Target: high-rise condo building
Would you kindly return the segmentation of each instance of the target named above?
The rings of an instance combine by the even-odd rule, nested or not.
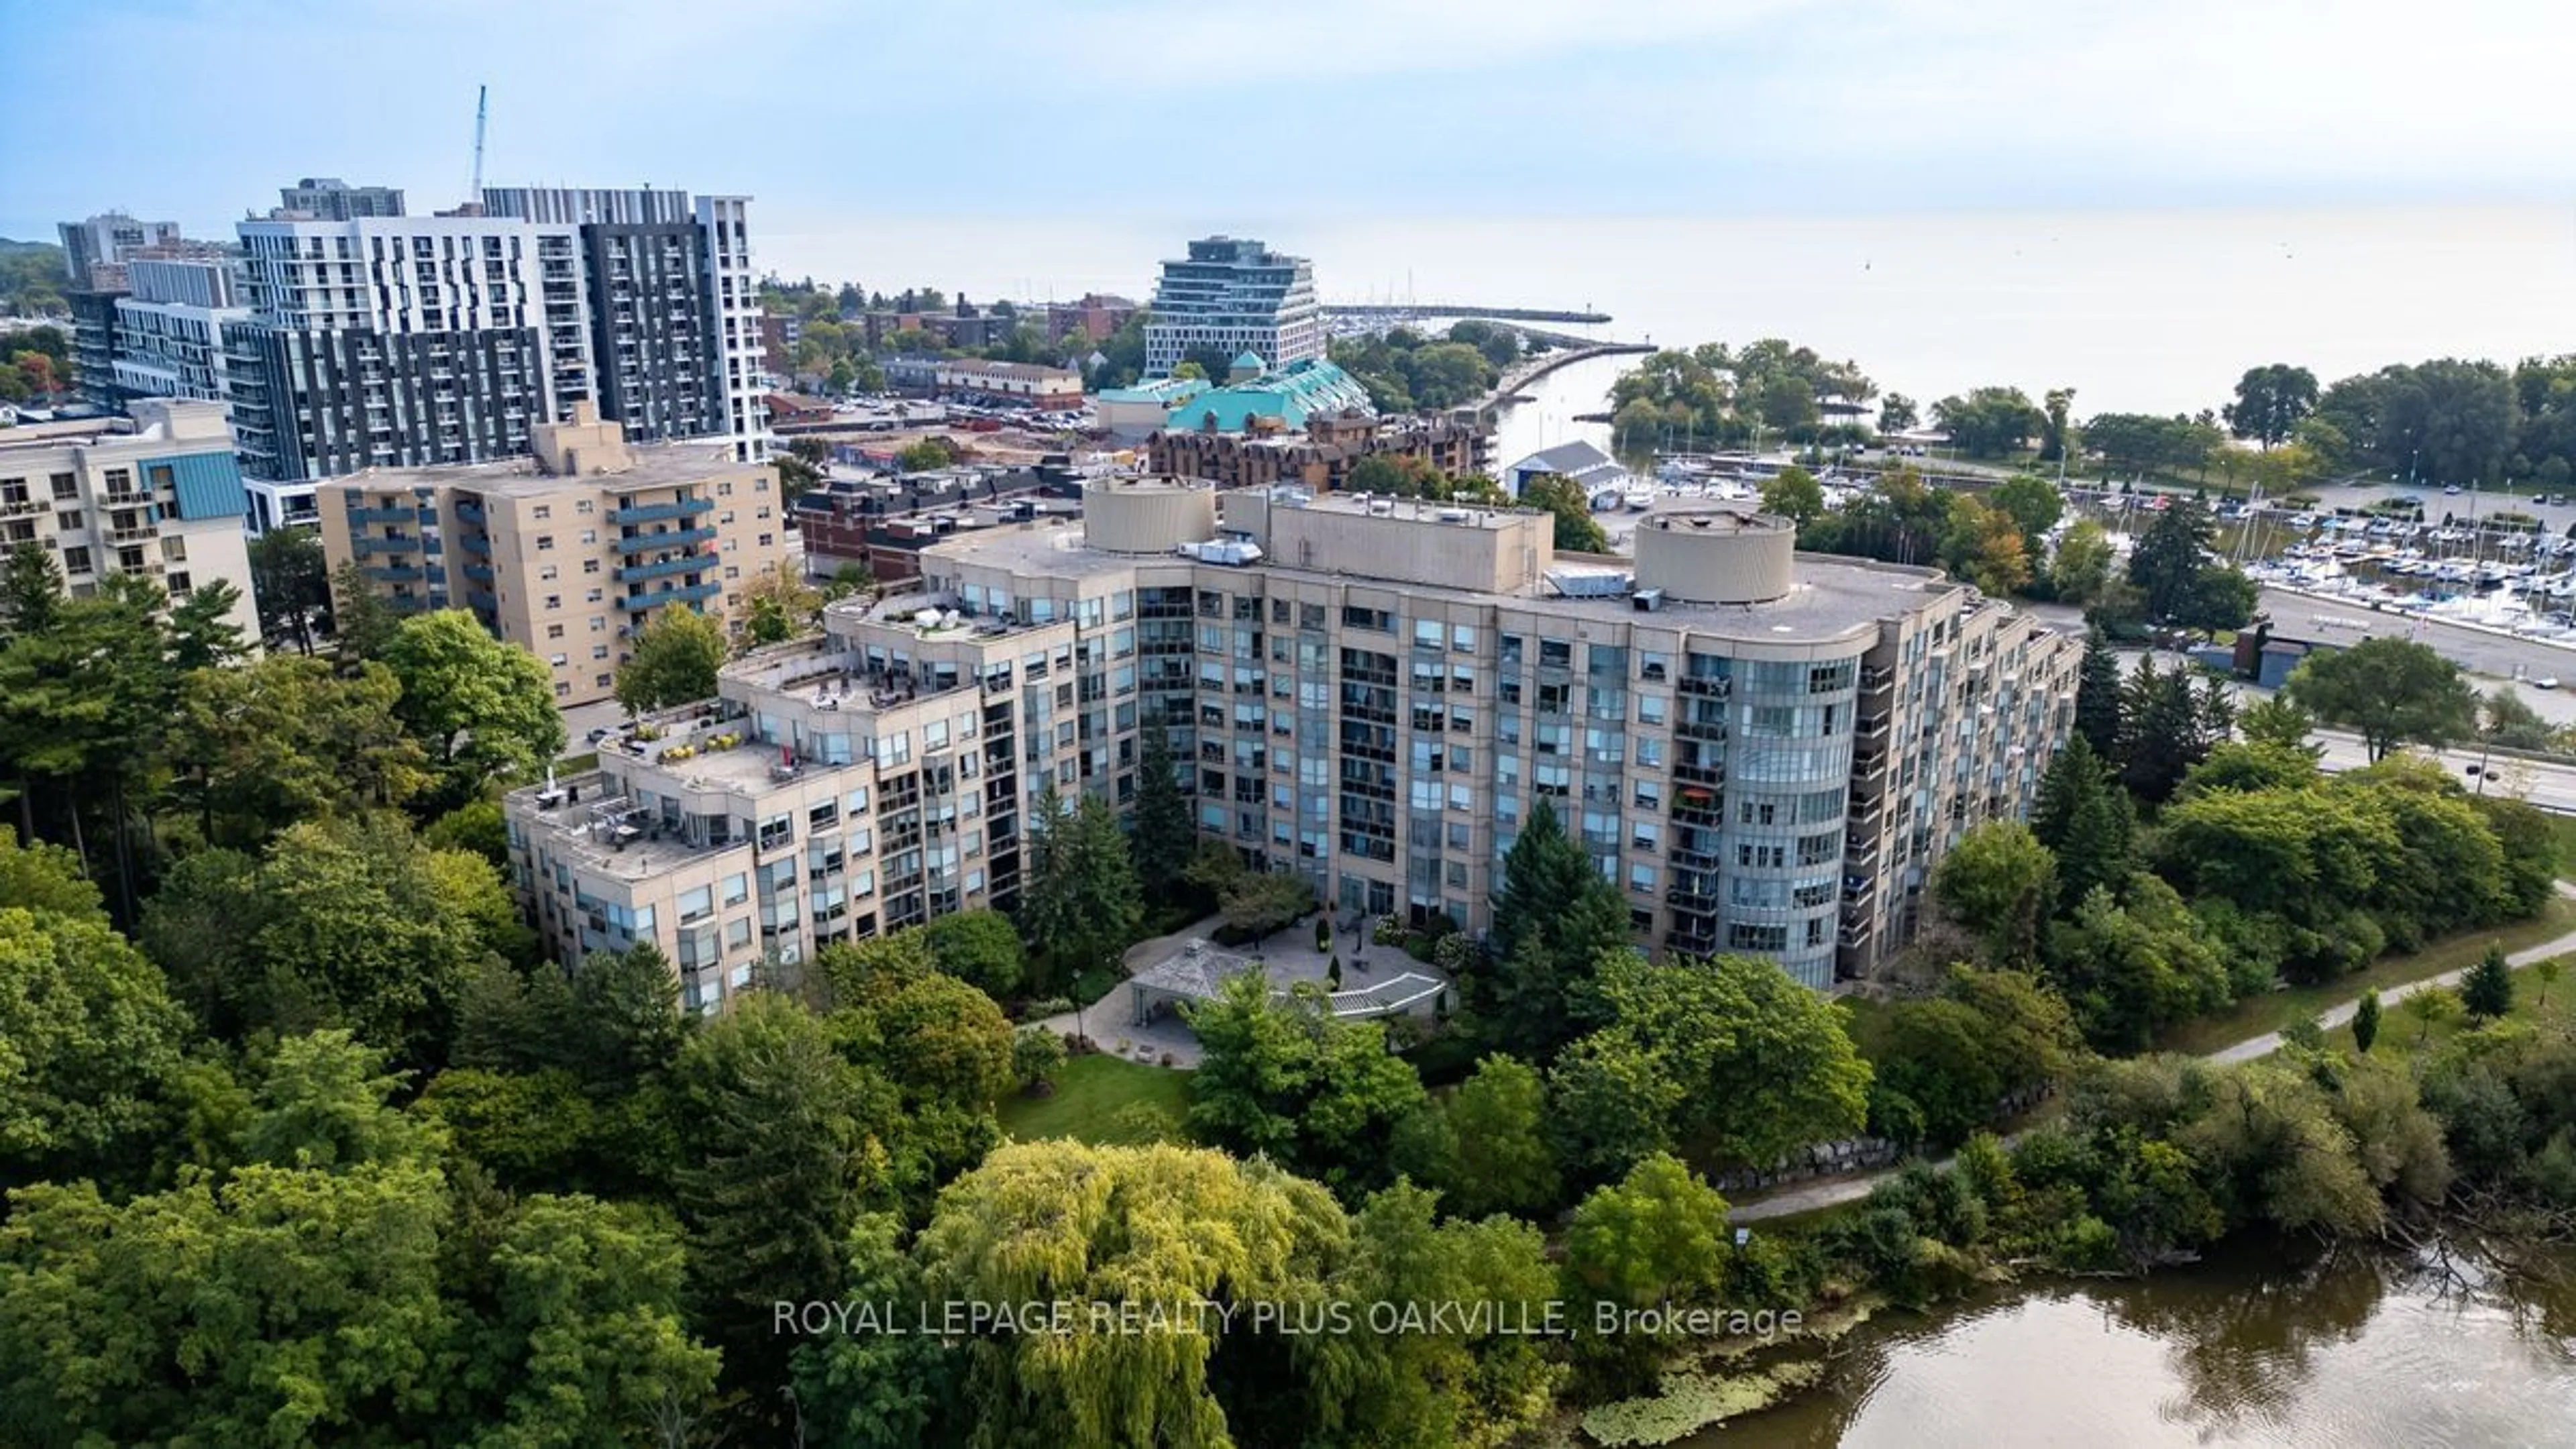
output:
[[[773,464],[739,461],[721,440],[630,445],[618,424],[600,420],[587,400],[574,403],[572,422],[537,424],[531,431],[532,457],[476,466],[375,470],[319,486],[316,497],[326,555],[334,572],[353,562],[370,590],[400,612],[452,607],[469,608],[496,636],[527,648],[549,663],[557,702],[575,706],[608,697],[636,634],[654,610],[678,604],[722,619],[730,596],[785,558],[784,504]]]
[[[404,192],[399,188],[376,186],[351,186],[338,178],[303,178],[293,185],[281,189],[281,211],[312,219],[341,221],[372,217],[399,217],[405,215]]]
[[[485,462],[527,453],[531,427],[561,416],[591,393],[590,341],[574,229],[483,217],[390,217],[335,221],[272,219],[239,222],[249,318],[226,326],[233,421],[246,473],[257,479],[290,484],[378,467],[417,467]]]
[[[680,966],[691,1002],[712,1010],[764,954],[799,960],[822,943],[1017,898],[1025,821],[1047,786],[1132,802],[1141,729],[1162,723],[1204,835],[1308,878],[1335,908],[1486,927],[1504,853],[1543,801],[1627,899],[1639,941],[1663,952],[1759,952],[1820,989],[1910,937],[1934,863],[1973,824],[2018,817],[2070,722],[2077,642],[1932,571],[1795,555],[1788,524],[1711,509],[1658,514],[1641,523],[1635,559],[1556,555],[1546,513],[1243,490],[1151,478],[1093,484],[1079,523],[993,527],[925,548],[919,590],[828,610],[824,637],[758,653],[723,670],[717,700],[648,721],[650,736],[610,742],[597,772],[507,800],[515,882],[560,958],[653,938]]]
[[[119,572],[150,575],[176,600],[220,580],[239,590],[232,618],[247,641],[260,638],[242,523],[247,503],[220,403],[153,397],[132,402],[129,416],[0,430],[0,549],[35,543],[54,553],[70,595],[91,596],[105,577]]]
[[[94,215],[85,221],[58,223],[58,233],[64,250],[67,275],[76,288],[114,288],[122,282],[112,270],[122,265],[130,255],[146,247],[175,245],[182,241],[179,223],[167,221],[141,221],[119,210]]]
[[[746,460],[760,455],[763,343],[746,226],[747,198],[693,197],[681,190],[500,187],[484,189],[485,213],[578,230],[600,409],[640,440],[723,435]]]
[[[1209,370],[1211,379],[1225,375],[1231,359],[1250,351],[1271,371],[1326,354],[1323,320],[1308,259],[1274,253],[1262,241],[1217,236],[1189,242],[1186,258],[1164,261],[1146,327],[1146,376],[1165,376],[1193,352],[1219,359]]]
[[[589,400],[637,442],[719,437],[740,461],[762,455],[758,320],[743,200],[673,192],[493,188],[470,214],[314,219],[289,211],[239,223],[249,318],[226,328],[235,425],[248,475],[286,486],[373,468],[469,465],[527,454],[534,425],[571,418],[574,404]]]

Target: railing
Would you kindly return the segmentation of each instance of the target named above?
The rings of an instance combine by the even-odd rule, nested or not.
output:
[[[383,553],[388,554],[422,551],[423,540],[412,537],[387,538],[362,536],[353,540],[353,552],[361,556]]]
[[[494,581],[494,569],[489,563],[469,563],[463,566],[463,572],[469,579],[488,584]]]
[[[616,597],[615,604],[620,610],[643,611],[668,603],[692,603],[712,597],[719,592],[719,585],[710,582]]]
[[[492,550],[491,542],[487,534],[476,533],[467,533],[459,536],[458,543],[464,552],[488,556]]]
[[[423,568],[409,565],[367,567],[364,571],[368,578],[386,582],[410,582],[422,580],[425,576]]]
[[[644,523],[676,519],[704,514],[715,507],[714,500],[693,498],[667,503],[629,505],[613,510],[610,515],[610,522],[620,525]]]
[[[711,527],[695,527],[624,536],[615,541],[616,550],[623,555],[656,550],[689,547],[713,540],[717,531]]]
[[[620,582],[634,582],[684,573],[710,570],[716,566],[716,561],[708,556],[692,552],[674,558],[653,562],[622,565],[615,570],[615,578]]]
[[[434,524],[436,520],[435,510],[423,507],[409,506],[394,508],[353,507],[348,510],[349,521],[354,527],[371,524],[416,523]]]

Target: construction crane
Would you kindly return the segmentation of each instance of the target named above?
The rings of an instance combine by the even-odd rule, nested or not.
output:
[[[482,204],[481,199],[486,129],[488,113],[488,86],[478,85],[478,99],[474,141],[472,178],[467,202],[479,210]]]

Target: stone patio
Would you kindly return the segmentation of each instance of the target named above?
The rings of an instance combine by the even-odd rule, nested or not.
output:
[[[1336,917],[1333,947],[1324,953],[1314,950],[1312,915],[1281,930],[1264,942],[1221,948],[1213,940],[1222,919],[1211,916],[1173,934],[1139,943],[1125,955],[1129,979],[1082,1013],[1064,1013],[1039,1024],[1061,1034],[1083,1029],[1105,1050],[1148,1064],[1160,1064],[1167,1054],[1179,1068],[1196,1067],[1204,1055],[1196,1037],[1180,1019],[1175,1002],[1206,995],[1255,957],[1274,988],[1327,983],[1332,954],[1342,959],[1344,1015],[1380,1016],[1355,994],[1412,976],[1399,996],[1413,998],[1402,1014],[1432,1017],[1439,994],[1451,984],[1445,972],[1410,957],[1399,948],[1365,943],[1365,927],[1345,929],[1348,913]],[[1147,985],[1148,1018],[1140,1024],[1136,1014],[1136,984]]]

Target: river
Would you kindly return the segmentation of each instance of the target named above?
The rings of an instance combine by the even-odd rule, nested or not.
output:
[[[2351,1248],[2329,1251],[2251,1247],[2144,1279],[2019,1287],[1921,1314],[1886,1312],[1836,1344],[1823,1380],[1784,1404],[1683,1441],[1695,1449],[1787,1449],[1791,1446],[2024,1446],[2404,1446],[2421,1449],[2576,1444],[2576,1255],[2562,1256],[2560,1282],[2507,1294],[2490,1286],[2467,1291],[2414,1256]]]

